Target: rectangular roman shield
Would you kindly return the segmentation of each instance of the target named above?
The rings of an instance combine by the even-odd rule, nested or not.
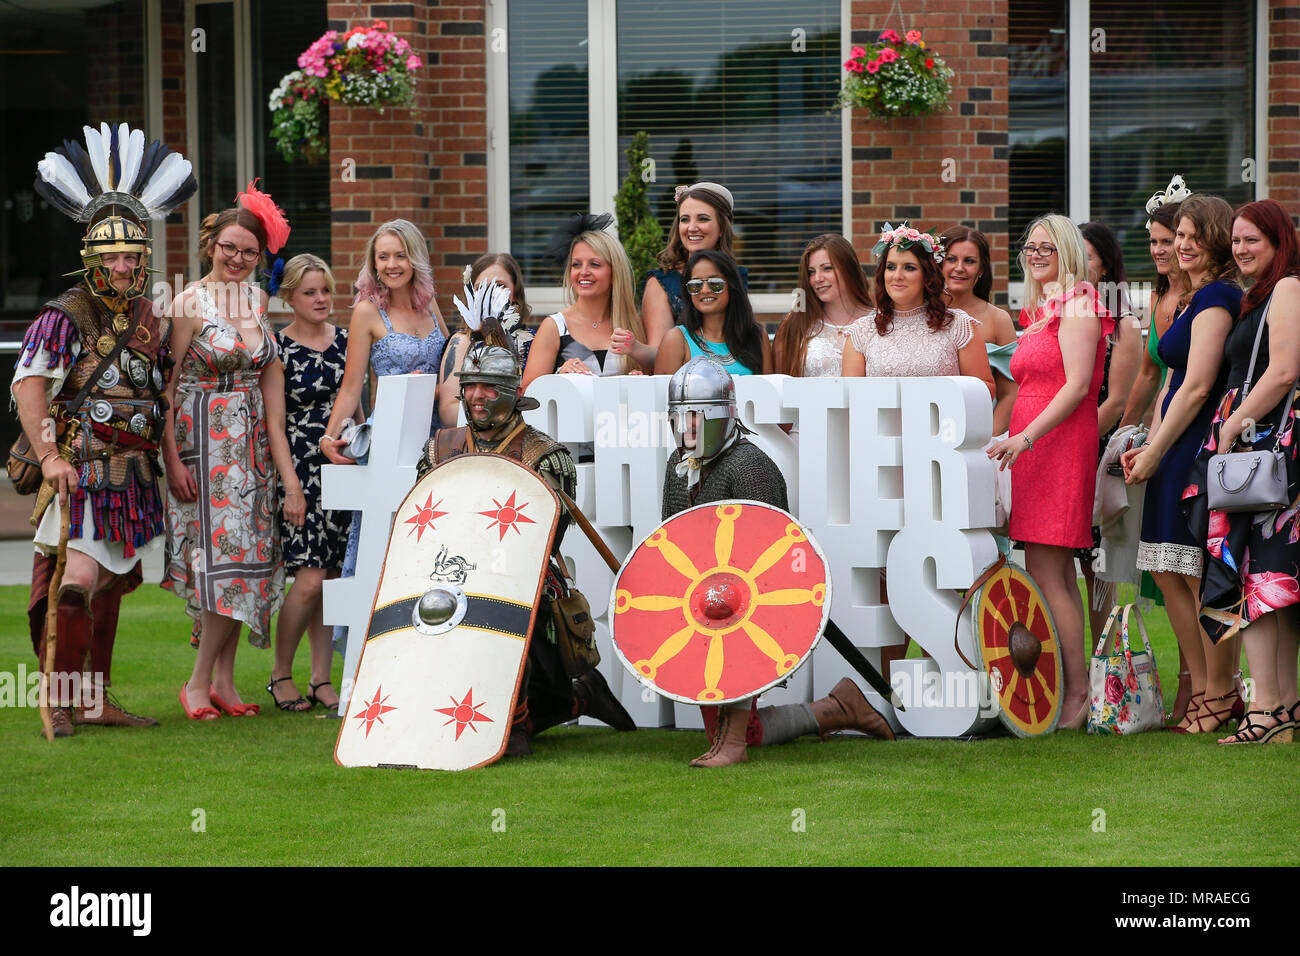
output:
[[[418,482],[397,510],[348,709],[335,749],[335,761],[344,766],[390,766],[463,771],[493,762],[504,752],[524,669],[528,644],[560,510],[559,500],[541,477],[511,459],[492,454],[471,454],[449,459]]]

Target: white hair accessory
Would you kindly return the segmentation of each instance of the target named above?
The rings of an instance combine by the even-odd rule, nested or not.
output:
[[[1176,174],[1171,179],[1168,185],[1164,190],[1155,192],[1144,206],[1148,215],[1154,214],[1158,209],[1167,204],[1180,202],[1192,195],[1191,190],[1187,187],[1181,174]],[[1144,227],[1149,229],[1152,220],[1148,219]]]
[[[701,181],[689,186],[680,185],[675,188],[674,195],[675,202],[680,204],[689,192],[699,188],[707,189],[721,196],[726,202],[729,211],[734,211],[734,200],[730,191],[720,184],[708,181]]]

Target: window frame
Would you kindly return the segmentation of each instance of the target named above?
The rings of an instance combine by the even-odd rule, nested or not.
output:
[[[1068,164],[1067,171],[1068,216],[1078,224],[1091,220],[1091,106],[1090,102],[1091,0],[1068,0],[1067,59]],[[1254,196],[1256,200],[1268,197],[1268,136],[1269,0],[1255,0],[1254,142],[1255,164]],[[1024,281],[1012,279],[1008,284],[1009,308],[1017,310],[1023,307]],[[1014,243],[1018,237],[1008,236],[1009,243]],[[1086,148],[1071,148],[1075,144],[1081,144]]]
[[[588,101],[589,107],[589,212],[614,214],[613,197],[620,185],[617,114],[617,6],[607,0],[587,0],[589,51]],[[510,203],[509,68],[508,0],[487,0],[486,20],[488,51],[487,83],[488,167],[488,251],[509,251],[511,231]],[[852,184],[851,111],[841,110],[841,230],[846,237],[852,237]],[[528,296],[536,314],[548,314],[566,307],[561,285],[529,286]],[[792,305],[793,288],[790,293],[756,293],[749,296],[755,315],[786,314]],[[841,58],[847,58],[851,47],[852,0],[840,0]],[[505,42],[502,51],[492,49],[501,37]]]

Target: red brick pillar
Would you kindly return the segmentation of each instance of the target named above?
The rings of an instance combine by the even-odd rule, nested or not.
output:
[[[1286,207],[1300,226],[1300,8],[1291,0],[1271,0],[1269,28],[1268,96],[1266,106],[1268,113],[1268,155],[1267,178],[1268,194]]]
[[[329,3],[329,27],[340,32],[381,19],[410,43],[425,65],[416,72],[416,93],[412,106],[380,112],[369,108],[330,106],[330,127],[333,267],[340,286],[335,308],[345,316],[367,239],[385,220],[404,218],[416,223],[429,242],[440,309],[454,328],[452,295],[459,291],[463,265],[487,250],[486,12],[482,0],[449,5]]]
[[[950,112],[923,117],[883,120],[871,118],[862,110],[853,110],[851,140],[852,240],[869,271],[875,267],[869,253],[882,223],[907,219],[916,228],[937,232],[959,222],[979,229],[989,237],[994,264],[1008,261],[1008,74],[1006,5],[995,0],[930,0],[923,20],[915,13],[900,26],[897,16],[890,17],[891,0],[855,0],[852,6],[852,44],[867,46],[886,28],[920,30],[926,44],[956,73],[951,81]],[[1008,278],[1004,269],[995,265],[994,298],[1005,304]]]

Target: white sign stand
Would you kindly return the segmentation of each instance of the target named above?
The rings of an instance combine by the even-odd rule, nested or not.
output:
[[[324,581],[323,587],[322,614],[325,624],[349,627],[339,698],[339,716],[346,714],[395,512],[416,482],[416,463],[429,436],[436,397],[437,376],[421,374],[378,376],[369,455],[366,465],[327,465],[322,468],[322,504],[324,508],[362,512],[355,576]]]
[[[995,466],[982,451],[991,436],[991,403],[984,385],[969,378],[793,378],[773,375],[736,378],[740,417],[786,476],[791,510],[810,528],[825,552],[834,579],[832,617],[868,657],[879,662],[879,648],[900,644],[906,632],[930,656],[895,662],[892,677],[906,709],[898,714],[824,642],[784,689],[764,694],[764,704],[809,700],[825,694],[841,677],[851,676],[891,722],[917,736],[959,736],[982,732],[996,721],[996,706],[964,691],[977,683],[952,646],[958,590],[966,587],[997,557],[992,535]],[[673,445],[666,417],[667,377],[554,375],[535,380],[528,391],[542,406],[524,415],[528,422],[567,444],[594,447],[594,461],[578,464],[577,502],[619,557],[659,525],[664,468]],[[328,466],[324,471],[325,505],[361,509],[364,515],[357,578],[325,584],[325,621],[351,625],[341,698],[345,708],[394,510],[412,484],[433,407],[435,382],[427,376],[381,377],[369,466]],[[639,726],[701,727],[699,708],[673,704],[651,693],[615,663],[607,625],[611,573],[578,529],[570,526],[562,548],[579,588],[590,600],[602,654],[601,671]],[[968,659],[974,651],[967,621],[957,636]],[[880,602],[880,570],[888,570],[890,605]],[[786,434],[781,424],[797,424],[797,434]]]

